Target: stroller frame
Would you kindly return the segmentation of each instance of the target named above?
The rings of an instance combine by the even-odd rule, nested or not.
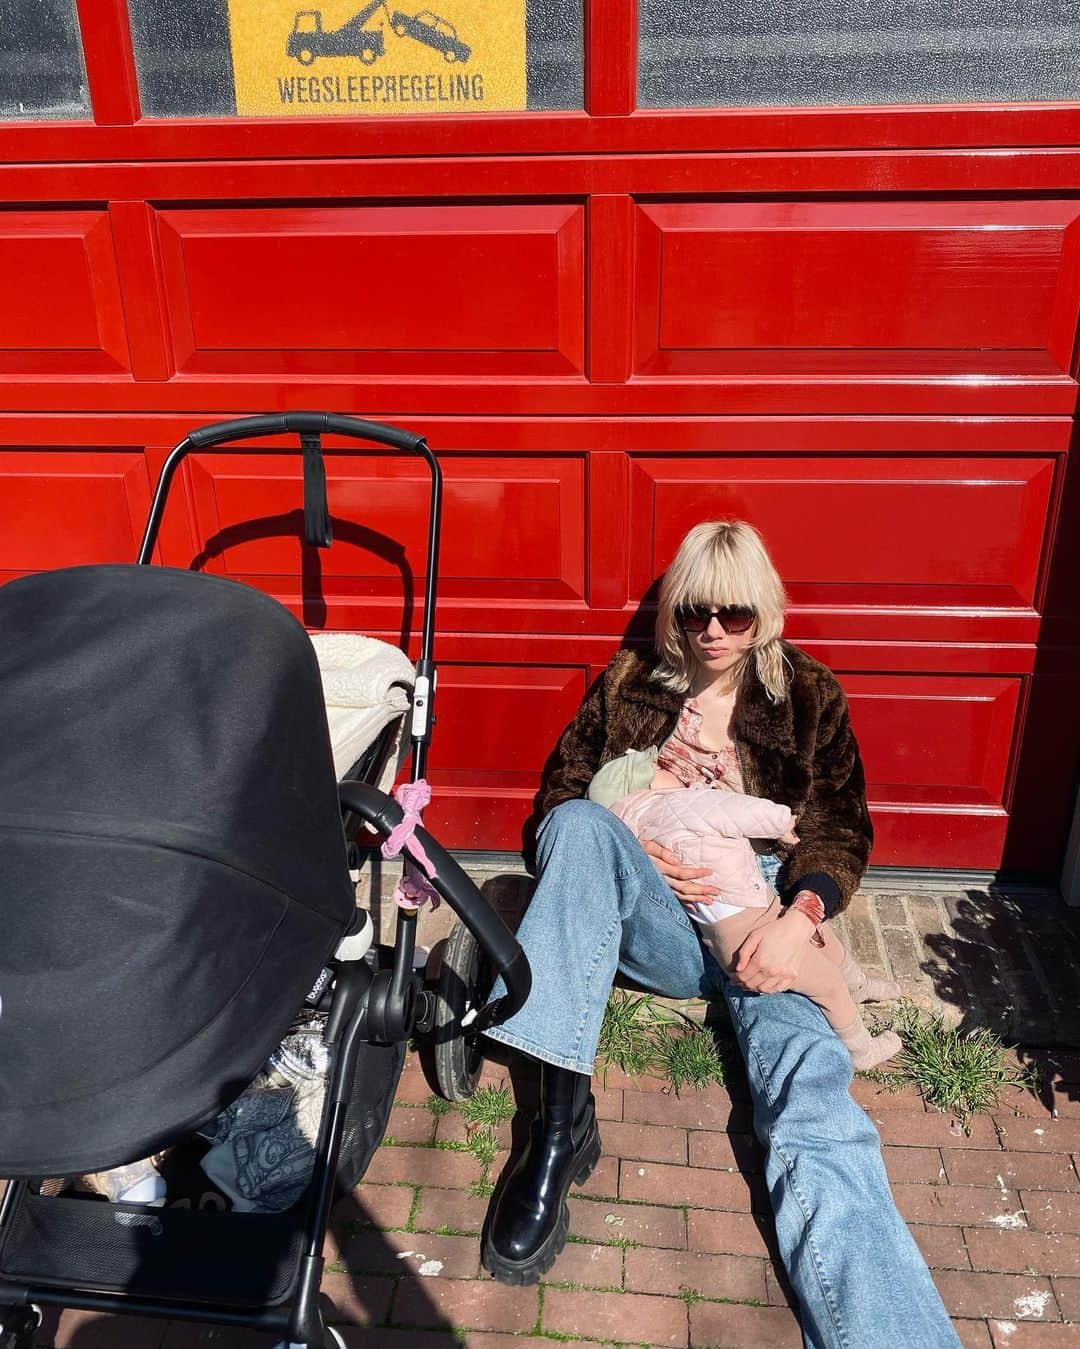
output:
[[[359,1056],[365,1045],[400,1046],[416,1030],[431,1029],[433,1002],[412,969],[417,912],[399,908],[392,968],[374,971],[365,960],[332,961],[335,979],[324,1038],[330,1059],[312,1177],[300,1202],[285,1214],[201,1214],[130,1204],[108,1204],[56,1199],[36,1194],[27,1180],[9,1181],[0,1203],[0,1349],[31,1349],[42,1306],[138,1315],[248,1328],[279,1335],[288,1349],[326,1349],[341,1338],[324,1324],[319,1305],[325,1236],[335,1195],[336,1175]],[[411,720],[412,782],[423,776],[432,726],[434,609],[442,494],[441,468],[423,438],[392,427],[325,413],[289,412],[220,423],[194,430],[169,454],[158,482],[137,561],[149,564],[173,474],[188,453],[227,442],[290,432],[300,434],[305,462],[305,530],[308,541],[324,547],[330,542],[321,441],[323,432],[369,441],[425,457],[432,475],[423,629]],[[144,1289],[136,1276],[119,1288],[76,1275],[69,1280],[10,1271],[8,1246],[12,1228],[35,1229],[39,1241],[77,1244],[79,1235],[99,1229],[100,1240],[116,1239],[116,1222],[125,1228],[154,1226],[164,1238],[166,1268],[196,1234],[203,1240],[204,1262],[227,1261],[237,1237],[226,1225],[243,1223],[250,1237],[260,1232],[268,1239],[269,1271],[262,1269],[253,1296],[235,1295],[233,1300],[200,1297],[195,1289],[171,1295],[152,1282],[162,1275],[151,1267]],[[527,959],[501,918],[490,909],[462,868],[421,826],[415,835],[435,866],[432,882],[505,979],[508,994],[483,1009],[469,1030],[474,1036],[512,1015],[526,1001],[531,983]],[[338,792],[347,839],[360,821],[385,838],[404,816],[399,804],[367,782],[340,782]],[[365,755],[372,765],[380,756],[380,740]],[[295,450],[260,446],[258,453],[291,453]],[[64,1233],[74,1208],[76,1226]],[[276,1272],[273,1297],[266,1292]]]

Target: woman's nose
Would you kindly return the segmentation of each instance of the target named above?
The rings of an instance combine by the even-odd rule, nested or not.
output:
[[[705,630],[706,636],[715,637],[727,635],[718,615],[712,615]]]

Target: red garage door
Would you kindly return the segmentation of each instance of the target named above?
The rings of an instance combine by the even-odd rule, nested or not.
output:
[[[702,517],[745,516],[764,531],[791,591],[790,637],[837,670],[849,694],[870,777],[879,864],[1056,871],[1064,845],[1079,735],[1074,691],[1080,482],[1074,458],[1080,267],[1080,106],[1075,104],[1080,22],[1065,0],[1027,12],[1003,0],[834,6],[826,29],[818,5],[605,0],[445,0],[440,13],[332,0],[315,20],[284,0],[230,0],[48,0],[0,58],[0,264],[7,285],[0,315],[0,568],[4,577],[58,564],[131,558],[163,454],[192,424],[265,409],[325,407],[403,423],[427,434],[446,466],[447,495],[437,655],[441,668],[433,824],[454,847],[519,848],[545,755],[615,646],[648,635],[654,587],[683,531]],[[415,647],[424,560],[425,476],[414,463],[337,446],[329,465],[334,551],[308,554],[296,540],[299,480],[281,457],[194,456],[161,536],[160,560],[240,578],[277,596],[313,627],[357,628]]]

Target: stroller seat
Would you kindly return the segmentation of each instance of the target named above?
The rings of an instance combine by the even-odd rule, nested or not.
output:
[[[405,653],[395,646],[357,633],[325,632],[311,634],[322,681],[335,773],[338,781],[351,777],[373,780],[367,773],[353,771],[377,742],[383,730],[399,721],[408,709],[416,672]],[[391,785],[397,766],[397,756],[388,753],[376,785],[385,790]]]

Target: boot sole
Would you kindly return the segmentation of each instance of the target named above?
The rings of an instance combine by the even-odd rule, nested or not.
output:
[[[481,1264],[495,1279],[504,1284],[519,1286],[534,1285],[552,1267],[565,1246],[569,1230],[569,1210],[564,1196],[557,1225],[529,1260],[519,1261],[507,1260],[496,1252],[486,1236],[483,1244]],[[589,1179],[601,1156],[601,1141],[597,1122],[594,1116],[577,1168],[570,1178],[570,1184],[580,1186]]]

